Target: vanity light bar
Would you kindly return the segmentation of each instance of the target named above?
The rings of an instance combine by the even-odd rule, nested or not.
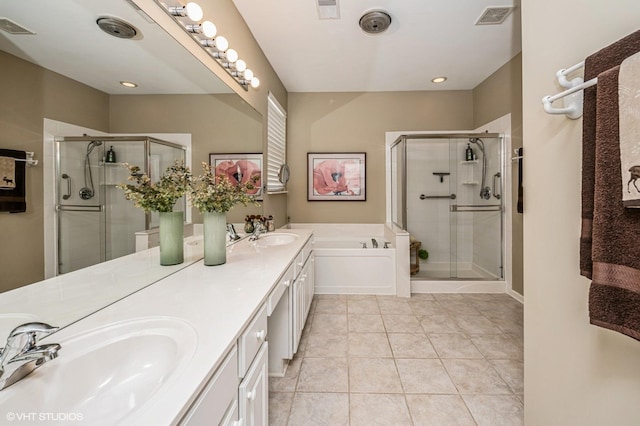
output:
[[[206,21],[200,22],[204,17],[201,7],[194,2],[190,2],[183,6],[182,4],[170,5],[162,1],[154,0],[159,6],[179,24],[182,29],[198,42],[199,46],[204,50],[246,91],[250,85],[254,89],[259,87],[260,81],[248,67],[247,69],[246,62],[239,58],[237,53],[234,49],[230,49],[228,40],[224,37],[218,34],[215,25],[210,21]]]

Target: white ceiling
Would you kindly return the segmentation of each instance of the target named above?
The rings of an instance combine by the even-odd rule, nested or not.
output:
[[[457,90],[471,90],[521,51],[520,10],[519,6],[501,25],[474,25],[487,6],[518,6],[520,0],[339,0],[340,18],[332,20],[319,20],[315,0],[233,0],[263,51],[289,92]],[[363,32],[358,25],[360,17],[369,10],[385,10],[393,19],[387,32],[371,36]],[[430,79],[443,75],[449,77],[445,83],[434,85]]]
[[[233,93],[215,75],[156,24],[147,21],[124,0],[17,0],[0,2],[0,17],[5,17],[36,33],[36,35],[12,35],[0,30],[0,49],[110,94],[161,94]],[[139,29],[142,35],[136,39],[128,40],[116,38],[105,33],[97,26],[96,19],[104,16],[119,17]],[[140,85],[135,89],[128,89],[118,84],[122,80],[134,81]]]

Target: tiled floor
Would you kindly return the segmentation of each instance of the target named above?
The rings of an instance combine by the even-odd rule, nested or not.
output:
[[[306,426],[319,425],[393,425],[439,425],[523,425],[523,309],[521,304],[504,294],[417,294],[408,300],[387,296],[315,296],[303,335],[298,353],[290,365],[284,378],[270,378],[270,425]]]

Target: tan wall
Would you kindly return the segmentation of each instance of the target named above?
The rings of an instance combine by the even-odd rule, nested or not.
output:
[[[2,234],[0,241],[0,292],[44,279],[43,178],[43,118],[50,118],[104,131],[108,130],[108,112],[109,100],[106,94],[8,54],[0,51],[0,92],[3,96],[0,105],[0,148],[33,151],[40,164],[36,167],[27,168],[27,212],[18,214],[0,213],[0,227]]]
[[[474,116],[474,128],[477,128],[507,114],[511,113],[511,124],[512,128],[511,139],[512,149],[522,148],[522,54],[518,54],[473,90]],[[523,277],[523,215],[517,212],[516,205],[518,190],[518,174],[517,163],[513,163],[512,184],[512,235],[512,289],[521,294],[524,294]],[[511,158],[511,153],[507,153],[507,158]]]
[[[195,174],[202,173],[201,162],[209,162],[209,153],[261,153],[263,149],[262,117],[236,95],[153,95],[141,96],[123,95],[111,97],[111,116],[110,131],[116,133],[190,133],[192,137],[192,167]],[[255,208],[243,209],[241,206],[232,210],[228,215],[228,220],[234,222],[241,221],[247,213],[256,214],[263,210]],[[202,222],[195,208],[193,221],[198,223]],[[276,214],[266,210],[267,214]]]
[[[586,56],[638,29],[640,18],[640,4],[637,0],[597,1],[586,2],[579,0],[538,0],[522,2],[523,30],[523,135],[525,158],[524,274],[526,290],[525,307],[525,422],[530,426],[547,425],[638,425],[640,415],[640,342],[620,334],[589,325],[587,306],[589,281],[579,275],[580,192],[582,120],[570,120],[563,116],[548,115],[542,110],[541,97],[561,91],[555,80],[555,72],[584,60]]]
[[[289,183],[289,214],[291,222],[380,223],[385,222],[385,132],[405,130],[456,130],[472,128],[472,91],[426,92],[315,93],[289,93],[288,135],[288,160],[291,170],[291,179]],[[307,152],[367,152],[366,202],[307,202]]]

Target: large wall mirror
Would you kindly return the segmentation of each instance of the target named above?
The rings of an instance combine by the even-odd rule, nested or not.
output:
[[[0,141],[23,141],[11,148],[35,152],[40,161],[39,168],[28,172],[29,210],[26,216],[0,218],[21,228],[25,238],[0,240],[2,252],[16,252],[16,257],[2,264],[3,275],[19,277],[30,269],[39,269],[45,255],[42,249],[48,228],[41,223],[54,211],[54,206],[48,205],[44,195],[47,177],[43,173],[48,160],[44,148],[47,130],[42,130],[44,119],[81,129],[90,135],[133,134],[139,135],[189,134],[191,141],[191,161],[194,172],[200,173],[200,163],[208,161],[210,153],[261,153],[263,146],[262,116],[131,2],[124,0],[24,0],[3,4],[1,16],[6,19],[0,32],[0,87],[10,105],[0,110]],[[53,304],[59,304],[65,318],[41,316],[29,298],[8,298],[13,289],[42,279],[43,273],[37,272],[21,280],[0,284],[0,340],[15,321],[34,318],[63,327],[159,279],[162,274],[141,279],[135,288],[128,286],[104,289],[104,293],[58,294]],[[97,25],[99,18],[116,18],[130,24],[137,33],[131,38],[119,37],[128,30],[111,21],[105,21],[110,35]],[[228,221],[239,222],[247,214],[262,214],[261,206],[229,212]],[[78,163],[88,156],[89,144],[84,141]],[[106,151],[110,146],[94,144],[90,154]],[[5,312],[19,312],[20,318],[2,317]],[[138,87],[131,88],[121,85],[123,81],[134,82]],[[200,216],[194,211],[193,222],[200,222]],[[55,134],[55,136],[80,136],[76,134]],[[64,303],[72,304],[65,310]]]

